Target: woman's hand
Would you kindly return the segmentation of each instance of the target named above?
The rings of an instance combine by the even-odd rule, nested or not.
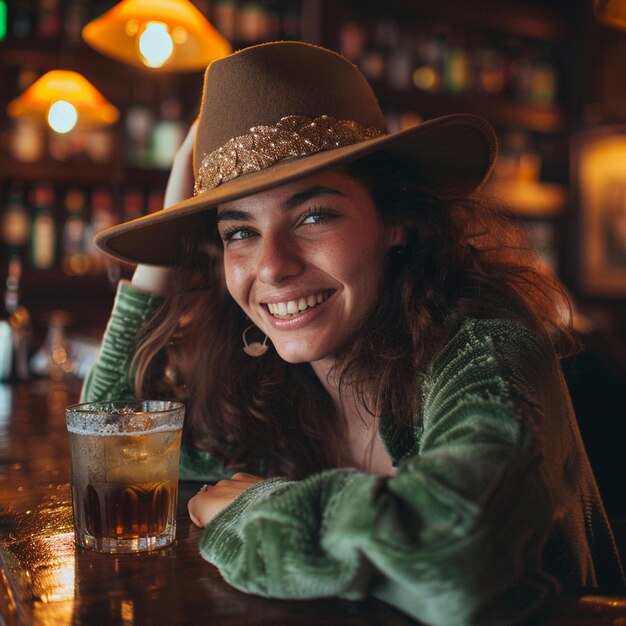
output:
[[[164,199],[164,209],[184,200],[190,198],[193,194],[194,173],[193,168],[193,149],[197,125],[197,119],[191,126],[185,139],[176,153],[166,188]],[[164,296],[172,291],[172,278],[170,268],[144,265],[139,264],[136,269],[132,279],[133,286],[148,292]]]
[[[164,208],[167,208],[177,203],[187,199],[193,196],[194,175],[193,166],[193,150],[197,126],[197,119],[191,126],[186,137],[176,153],[168,180],[164,198]]]
[[[207,526],[215,516],[225,508],[236,498],[248,488],[264,479],[255,475],[244,473],[235,473],[231,479],[222,480],[212,486],[205,485],[200,492],[190,499],[188,503],[188,509],[192,521],[196,526],[203,527]]]

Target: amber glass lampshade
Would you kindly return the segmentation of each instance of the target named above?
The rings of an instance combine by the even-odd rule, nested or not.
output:
[[[123,0],[107,12],[86,25],[82,31],[83,39],[91,46],[100,52],[125,63],[169,71],[191,71],[204,69],[211,61],[230,54],[232,48],[228,41],[214,28],[196,7],[187,0]]]
[[[107,126],[115,123],[119,117],[119,110],[106,100],[104,96],[85,78],[77,72],[66,70],[52,70],[43,75],[18,97],[9,103],[7,111],[12,118],[29,117],[48,124],[58,132],[67,132],[78,124],[87,127]]]
[[[618,28],[626,29],[626,0],[594,0],[594,11],[597,19],[604,24]]]

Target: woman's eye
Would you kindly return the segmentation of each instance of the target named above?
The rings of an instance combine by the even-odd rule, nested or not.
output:
[[[221,237],[224,242],[238,241],[246,239],[252,237],[255,233],[251,230],[247,228],[239,227],[233,227],[222,232]]]
[[[312,209],[306,212],[302,219],[302,224],[318,224],[324,222],[333,217],[337,217],[337,212],[327,209],[317,209]]]

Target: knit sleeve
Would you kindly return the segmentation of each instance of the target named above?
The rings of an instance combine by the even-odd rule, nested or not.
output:
[[[545,417],[542,400],[551,383],[554,359],[525,333],[509,334],[505,339],[525,365],[513,371],[499,359],[492,335],[468,324],[439,357],[424,386],[423,423],[419,452],[401,462],[395,478],[384,478],[349,469],[332,469],[298,481],[274,479],[251,486],[205,528],[200,547],[202,555],[217,566],[228,583],[247,592],[278,598],[307,598],[333,596],[356,599],[372,594],[425,623],[440,626],[517,623],[542,604],[555,590],[558,583],[541,568],[541,552],[557,510],[544,470],[539,431]],[[516,393],[524,388],[525,399]]]
[[[100,353],[97,361],[84,382],[81,394],[82,402],[101,400],[130,399],[135,397],[130,380],[130,371],[132,359],[135,352],[138,333],[143,326],[150,318],[160,303],[162,298],[135,288],[126,281],[120,281],[111,316],[104,334]]]
[[[131,362],[136,350],[137,335],[162,301],[162,298],[135,288],[128,282],[122,281],[119,285],[111,315],[103,339],[99,358],[84,383],[81,395],[82,402],[102,400],[122,400],[135,398],[130,379]],[[225,471],[220,460],[206,451],[198,450],[185,440],[181,448],[179,471],[179,478],[183,480],[216,481],[229,476],[234,472]]]

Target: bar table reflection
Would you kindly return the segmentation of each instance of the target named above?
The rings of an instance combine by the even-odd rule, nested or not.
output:
[[[269,600],[243,594],[224,583],[216,569],[198,555],[198,547],[201,531],[190,522],[186,512],[186,502],[198,489],[198,483],[181,483],[177,516],[177,540],[173,546],[147,553],[117,556],[97,553],[75,547],[72,521],[68,445],[64,416],[64,408],[78,400],[79,384],[56,383],[41,380],[0,388],[0,625],[89,626],[202,624],[226,626],[293,626],[329,625],[408,626],[416,622],[378,601],[350,602],[340,600],[290,601]],[[603,624],[626,626],[626,597],[586,595],[559,598],[538,623],[547,626],[593,626]]]

